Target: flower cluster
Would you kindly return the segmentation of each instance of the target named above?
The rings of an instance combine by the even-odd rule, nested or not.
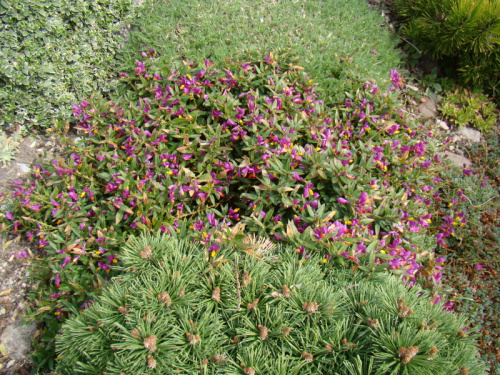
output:
[[[220,68],[207,60],[200,69],[189,63],[184,72],[149,72],[148,64],[155,58],[151,49],[137,62],[136,77],[120,76],[132,89],[113,102],[90,99],[75,105],[73,111],[81,138],[67,158],[38,166],[27,184],[19,183],[13,195],[14,209],[6,213],[2,226],[10,224],[48,252],[47,263],[52,271],[52,285],[44,292],[51,296],[53,309],[64,309],[64,300],[76,303],[90,299],[86,292],[110,272],[120,259],[119,245],[131,234],[141,230],[170,232],[177,231],[204,244],[209,255],[215,258],[223,242],[228,240],[223,234],[237,224],[248,232],[296,245],[298,256],[305,261],[312,253],[320,253],[325,267],[348,262],[378,271],[389,269],[406,277],[413,283],[421,276],[439,281],[439,262],[424,261],[433,249],[417,244],[420,237],[434,238],[433,247],[453,232],[454,219],[433,217],[430,208],[439,197],[439,181],[433,172],[442,161],[428,149],[432,141],[432,133],[409,122],[398,108],[391,93],[381,94],[375,85],[368,83],[338,108],[327,107],[319,97],[315,84],[290,57],[269,55],[258,61],[231,62]],[[457,213],[461,223],[465,219]]]

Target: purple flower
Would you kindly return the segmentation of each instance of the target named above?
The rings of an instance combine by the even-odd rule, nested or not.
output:
[[[193,154],[183,154],[182,157],[182,159],[186,161],[190,159],[192,156],[193,158]]]
[[[54,283],[56,287],[59,287],[61,282],[61,279],[59,273],[58,273],[55,278]]]
[[[337,199],[338,203],[345,204],[349,204],[349,201],[341,197],[340,197],[338,198]]]
[[[62,264],[61,265],[62,269],[63,268],[71,261],[71,257],[69,256],[65,257],[65,258]]]
[[[214,226],[212,227],[216,227],[218,226],[218,222],[215,218],[215,214],[213,213],[208,213],[207,215],[207,219],[210,225]]]
[[[390,72],[391,79],[392,83],[392,85],[389,89],[389,90],[400,89],[403,85],[403,83],[402,79],[397,71],[391,69]]]
[[[11,212],[7,212],[5,215],[6,218],[10,220],[15,220],[15,219]]]
[[[368,196],[366,192],[362,192],[358,201],[358,203],[361,207],[362,206],[366,203]]]
[[[14,257],[20,259],[18,258],[22,258],[27,259],[28,257],[28,252],[26,250],[22,250],[19,254],[17,253],[14,254]]]
[[[211,253],[213,251],[218,251],[220,249],[220,245],[216,243],[212,244],[208,249],[208,252]]]

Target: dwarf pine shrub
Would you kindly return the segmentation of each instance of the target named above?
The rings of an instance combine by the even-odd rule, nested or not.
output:
[[[458,60],[458,67],[461,77],[466,83],[475,85],[484,84],[497,89],[500,78],[500,3],[495,0],[416,0],[395,0],[394,9],[406,24],[403,30],[403,34],[415,43],[420,49],[438,59]]]
[[[262,254],[277,256],[266,262],[255,255],[222,248],[217,259],[211,258],[202,247],[160,233],[131,238],[121,251],[125,275],[115,279],[92,306],[70,318],[63,326],[62,335],[57,337],[61,373],[152,374],[361,374],[485,374],[484,367],[478,360],[473,337],[467,332],[464,317],[442,311],[442,306],[431,303],[428,293],[416,286],[409,289],[396,277],[385,274],[369,274],[327,266],[317,257],[298,262],[290,248],[271,254],[269,248],[254,249]]]

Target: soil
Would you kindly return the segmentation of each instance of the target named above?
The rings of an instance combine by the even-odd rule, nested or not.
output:
[[[29,373],[30,361],[28,357],[31,339],[37,337],[36,324],[29,325],[24,317],[29,301],[29,295],[35,284],[30,279],[30,264],[37,254],[37,248],[15,233],[1,235],[0,242],[0,374],[22,374]],[[28,136],[21,142],[12,162],[6,165],[0,166],[0,201],[14,191],[16,186],[13,182],[17,180],[24,181],[29,174],[29,170],[46,157],[50,158],[57,152],[61,150],[61,146],[55,141],[39,136]]]

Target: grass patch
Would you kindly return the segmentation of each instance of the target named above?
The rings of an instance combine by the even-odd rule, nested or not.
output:
[[[137,52],[147,47],[155,49],[159,56],[158,66],[169,66],[183,61],[194,61],[207,58],[220,61],[228,56],[245,56],[248,51],[260,54],[281,49],[290,49],[291,54],[300,57],[299,62],[312,77],[317,80],[332,100],[341,100],[354,82],[373,80],[383,89],[389,87],[388,72],[399,64],[400,53],[394,49],[397,43],[389,31],[380,27],[384,19],[369,7],[364,0],[314,1],[247,1],[243,0],[227,1],[222,0],[210,1],[153,0],[147,3],[141,16],[133,21],[136,31],[131,34],[131,43],[123,50],[124,67],[130,67],[137,57]]]

